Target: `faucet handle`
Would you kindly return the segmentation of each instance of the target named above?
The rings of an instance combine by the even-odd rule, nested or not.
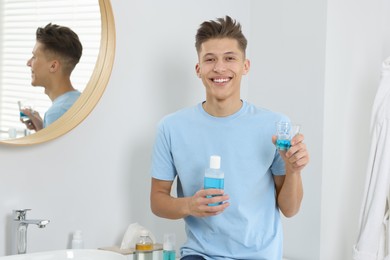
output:
[[[32,209],[21,209],[17,210],[13,210],[13,216],[14,220],[24,220],[26,219],[26,215],[27,211],[29,211]]]

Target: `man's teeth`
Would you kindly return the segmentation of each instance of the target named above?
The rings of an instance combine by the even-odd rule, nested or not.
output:
[[[230,80],[227,78],[225,79],[213,79],[213,81],[217,83],[222,83],[227,82]]]

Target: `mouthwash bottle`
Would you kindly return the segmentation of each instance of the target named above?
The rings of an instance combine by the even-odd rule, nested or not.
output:
[[[217,155],[212,155],[210,158],[210,165],[208,169],[207,168],[205,172],[204,183],[204,189],[224,189],[224,174],[221,170],[220,167],[221,157]],[[210,206],[214,206],[222,204],[222,202],[217,203],[207,204]],[[217,195],[212,195],[215,196],[219,196]],[[207,197],[211,197],[213,196],[209,196]]]
[[[163,251],[163,260],[174,260],[176,259],[175,242],[175,234],[164,234]]]

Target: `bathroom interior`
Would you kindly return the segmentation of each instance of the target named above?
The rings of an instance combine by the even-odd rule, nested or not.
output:
[[[295,1],[219,0],[182,1],[178,0],[95,0],[101,4],[103,31],[99,58],[83,99],[51,127],[26,137],[0,141],[0,258],[11,254],[12,213],[17,209],[29,209],[27,218],[51,220],[44,228],[28,226],[27,253],[70,249],[73,232],[82,230],[84,247],[90,249],[115,246],[120,246],[129,224],[137,223],[149,229],[161,244],[165,233],[176,233],[177,249],[185,240],[184,221],[162,219],[152,214],[149,203],[151,154],[157,123],[164,115],[205,100],[203,86],[194,72],[197,59],[194,43],[195,32],[201,22],[228,14],[239,21],[249,42],[247,55],[251,62],[251,72],[243,78],[242,98],[260,106],[288,114],[294,122],[299,122],[311,157],[310,163],[303,171],[304,198],[299,214],[292,218],[283,218],[284,238],[284,257],[289,260],[341,260],[352,259],[353,246],[356,242],[369,153],[371,111],[377,88],[380,82],[382,62],[390,55],[390,2],[382,0],[299,0]],[[29,77],[28,67],[25,74]]]

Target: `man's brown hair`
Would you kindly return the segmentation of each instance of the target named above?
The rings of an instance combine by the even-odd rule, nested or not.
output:
[[[64,72],[70,75],[76,65],[79,61],[81,57],[83,48],[78,36],[74,31],[67,27],[49,23],[44,27],[39,27],[36,32],[36,40],[44,45],[44,51],[48,51],[55,55],[58,55],[63,63],[64,68]]]
[[[247,40],[242,32],[240,23],[239,23],[228,16],[223,17],[225,18],[218,18],[215,20],[206,21],[201,24],[198,30],[195,38],[196,38],[195,46],[198,53],[199,53],[201,49],[201,45],[208,40],[213,39],[217,39],[228,38],[237,40],[239,47],[243,52],[245,57],[247,44]]]

